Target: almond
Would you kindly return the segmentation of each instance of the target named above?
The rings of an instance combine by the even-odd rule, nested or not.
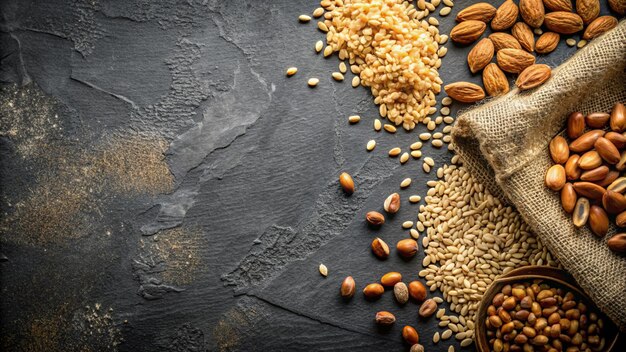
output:
[[[485,97],[485,93],[481,87],[475,84],[467,82],[457,82],[446,85],[444,88],[444,90],[449,97],[460,102],[471,103],[481,100]]]
[[[557,11],[546,14],[544,22],[547,28],[552,31],[556,32],[560,34],[572,34],[578,32],[582,30],[584,25],[582,18],[578,15],[574,13],[563,11]]]
[[[601,129],[604,128],[609,120],[610,115],[607,113],[599,112],[595,112],[597,113],[592,113],[588,114],[585,118],[585,123],[591,128],[597,129]]]
[[[577,194],[580,196],[592,199],[601,199],[606,191],[604,188],[596,184],[589,182],[574,182],[573,186]]]
[[[499,67],[504,71],[512,73],[518,73],[522,71],[527,67],[535,63],[535,57],[531,54],[522,50],[516,49],[507,49],[509,48],[498,51],[497,56],[497,62]]]
[[[456,17],[456,22],[461,22],[469,20],[474,20],[481,21],[487,23],[495,16],[496,12],[496,8],[490,4],[485,2],[481,2],[469,6],[465,8],[458,13]]]
[[[569,158],[569,149],[567,143],[564,137],[559,136],[555,136],[549,144],[549,149],[551,157],[554,162],[558,164],[562,164],[566,163]]]
[[[384,292],[384,287],[381,285],[377,283],[373,283],[368,285],[363,289],[363,293],[366,298],[367,299],[372,300],[380,298]]]
[[[410,297],[419,302],[421,302],[425,300],[427,296],[427,294],[426,287],[419,281],[413,281],[408,284],[409,293]]]
[[[340,290],[341,296],[345,298],[351,298],[355,293],[355,288],[356,286],[353,277],[349,276],[347,277],[346,277],[342,283]]]
[[[398,193],[394,193],[390,195],[389,195],[384,202],[383,207],[386,212],[392,214],[397,213],[400,207],[400,196]]]
[[[469,66],[472,73],[476,73],[485,67],[492,60],[494,53],[494,46],[492,42],[489,38],[484,38],[477,43],[471,50],[468,55],[467,60]]]
[[[563,208],[566,212],[571,214],[574,210],[575,205],[577,200],[577,196],[572,184],[567,182],[563,188],[562,187],[561,194],[561,203]]]
[[[622,253],[626,253],[626,234],[622,233],[623,234],[617,234],[609,239],[607,242],[608,247],[613,251],[615,252]]]
[[[526,68],[521,72],[516,81],[517,87],[522,90],[532,89],[542,84],[548,80],[551,76],[551,71],[550,67],[544,64],[534,64]]]
[[[584,133],[585,127],[585,119],[581,112],[574,112],[569,115],[567,122],[567,136],[573,140],[579,137]]]
[[[494,48],[496,52],[500,50],[505,48],[522,49],[521,45],[516,38],[511,35],[507,33],[501,32],[496,32],[489,35],[489,39],[491,39],[494,45]]]
[[[608,216],[604,209],[595,205],[591,205],[589,212],[589,220],[588,218],[590,228],[593,233],[599,237],[603,237],[608,232],[609,222]]]
[[[348,173],[344,172],[340,174],[339,179],[340,184],[343,189],[345,193],[350,194],[354,193],[355,189],[354,182],[352,178]]]
[[[483,84],[486,91],[489,96],[497,96],[505,94],[509,92],[509,83],[507,78],[503,71],[494,63],[489,63],[484,69],[482,74]]]
[[[535,46],[537,53],[542,54],[547,54],[555,50],[558,44],[560,39],[560,34],[553,32],[544,32],[538,39]]]
[[[562,165],[556,164],[549,168],[546,174],[545,179],[545,184],[547,188],[554,191],[558,191],[562,189],[565,185],[566,181],[565,171]]]
[[[417,344],[419,341],[419,336],[416,330],[412,327],[407,325],[403,327],[402,332],[402,336],[406,343],[410,346]]]
[[[545,12],[544,6],[542,0],[519,0],[519,11],[521,16],[528,25],[534,28],[539,28],[543,24]]]
[[[591,40],[616,27],[618,23],[617,19],[612,16],[601,16],[592,21],[585,30],[583,35],[583,39],[587,40]]]
[[[609,5],[611,9],[620,15],[625,15],[626,13],[626,0],[608,0]]]
[[[391,313],[386,311],[381,311],[376,313],[375,320],[377,324],[382,325],[392,325],[396,320],[395,316]]]
[[[505,30],[513,26],[517,20],[519,12],[518,6],[511,0],[506,0],[497,10],[495,15],[491,23],[491,28],[495,31],[500,31]]]
[[[530,52],[534,51],[535,43],[534,35],[532,30],[530,26],[523,22],[517,22],[513,27],[511,31],[512,34],[517,40],[524,49],[525,50]]]
[[[598,138],[603,136],[606,133],[602,130],[596,129],[585,133],[580,136],[570,143],[569,147],[571,152],[580,153],[585,152],[591,149]]]
[[[417,253],[418,247],[417,243],[414,239],[408,238],[410,239],[404,239],[397,242],[396,248],[399,255],[405,258],[409,258],[413,256]]]
[[[461,44],[470,44],[478,39],[484,32],[486,28],[486,24],[484,22],[475,20],[469,20],[460,23],[453,28],[450,33],[450,38],[455,42]]]
[[[390,251],[388,246],[383,240],[379,238],[375,238],[372,242],[371,245],[372,251],[377,258],[382,259],[386,259],[389,255]]]
[[[385,219],[384,215],[378,212],[374,211],[371,211],[366,214],[366,221],[370,224],[374,226],[379,226],[385,223]]]
[[[598,167],[603,164],[602,163],[602,159],[597,151],[593,150],[587,152],[581,156],[578,162],[578,165],[581,169],[586,170],[590,170]]]
[[[620,153],[613,143],[612,143],[607,139],[603,137],[599,137],[594,144],[595,149],[598,153],[607,163],[612,164],[617,164],[620,160]]]
[[[620,133],[614,132],[612,131],[605,134],[603,137],[607,139],[617,147],[615,148],[622,149],[626,147],[626,136]]]
[[[576,154],[574,154],[569,157],[564,167],[566,175],[566,179],[569,180],[577,180],[580,176],[582,172],[582,171],[578,166],[578,162],[580,158],[580,156]]]
[[[380,281],[381,284],[386,287],[392,287],[397,283],[401,281],[402,281],[402,277],[401,273],[397,272],[389,272],[382,276],[382,277]]]
[[[570,11],[570,13],[573,9],[572,2],[569,0],[543,0],[543,5],[544,3],[545,7],[552,11]]]
[[[572,216],[573,223],[575,227],[580,228],[586,224],[588,220],[589,214],[590,203],[588,199],[583,197],[581,197],[577,200]]]
[[[610,117],[610,126],[612,131],[623,132],[626,128],[626,107],[620,103],[616,103],[612,110]]]
[[[602,204],[604,208],[608,213],[613,214],[618,214],[626,210],[626,197],[620,193],[611,190],[607,190],[603,196],[602,200]]]
[[[581,175],[580,180],[583,181],[588,181],[593,182],[602,180],[607,176],[609,172],[609,168],[605,165],[603,165],[596,168],[590,170],[584,171]]]
[[[588,24],[598,17],[600,10],[600,4],[599,0],[576,0],[576,11],[578,15],[583,19],[584,24]]]

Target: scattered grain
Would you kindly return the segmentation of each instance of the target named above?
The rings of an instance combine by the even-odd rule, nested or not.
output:
[[[386,124],[383,126],[385,130],[386,131],[390,133],[395,133],[396,131],[396,127],[392,125],[388,124]]]
[[[347,67],[345,63],[345,62],[341,61],[339,65],[339,69],[341,73],[346,73],[347,71]]]
[[[354,76],[352,80],[352,87],[355,88],[359,86],[360,84],[360,80],[359,76]]]
[[[368,142],[366,148],[368,151],[372,151],[375,147],[376,146],[376,142],[375,140],[371,140],[369,141]]]
[[[406,178],[401,182],[400,186],[401,188],[405,188],[409,187],[412,181],[411,178]]]
[[[312,14],[314,18],[318,18],[322,16],[324,13],[324,9],[320,7],[314,10]]]
[[[443,141],[440,139],[433,139],[431,142],[432,146],[436,148],[441,148],[443,145]]]
[[[320,264],[319,267],[319,271],[322,276],[327,277],[328,273],[328,269],[327,268],[324,264]]]
[[[429,140],[431,138],[431,134],[429,133],[421,133],[419,136],[420,140],[425,141]]]
[[[300,15],[298,18],[300,22],[306,23],[310,21],[311,20],[311,16],[305,15]]]
[[[344,79],[344,75],[342,73],[338,72],[333,72],[332,74],[332,78],[337,81],[343,81]]]
[[[449,7],[445,6],[447,7],[442,8],[439,13],[440,16],[445,16],[449,15],[452,9],[453,8]]]
[[[422,198],[418,195],[413,195],[409,197],[409,201],[412,203],[418,203],[421,199]]]
[[[442,115],[446,116],[450,114],[450,108],[446,106],[444,107],[440,110],[440,111]]]
[[[296,74],[298,69],[295,67],[291,67],[287,69],[286,74],[288,76],[292,76]]]
[[[390,157],[394,157],[398,156],[401,152],[401,148],[397,147],[396,147],[389,150],[388,154]]]
[[[382,126],[382,124],[380,120],[379,119],[375,119],[374,122],[374,127],[375,131],[380,131]]]
[[[316,87],[318,85],[319,81],[319,79],[317,78],[310,78],[307,82],[308,86],[311,87]]]
[[[320,39],[319,41],[317,41],[315,45],[315,49],[317,53],[321,52],[323,48],[323,43]]]
[[[409,154],[408,152],[404,152],[401,156],[400,159],[400,163],[403,164],[407,162],[409,158]]]
[[[575,46],[576,44],[576,40],[573,38],[570,38],[566,39],[566,44],[571,47]]]
[[[413,158],[417,159],[421,157],[422,156],[422,152],[419,150],[414,150],[416,151],[411,151],[411,153],[410,153]]]
[[[406,221],[402,223],[402,227],[405,229],[409,229],[413,227],[413,221]]]
[[[587,44],[587,40],[583,40],[585,39],[581,40],[577,43],[577,48],[582,48]]]

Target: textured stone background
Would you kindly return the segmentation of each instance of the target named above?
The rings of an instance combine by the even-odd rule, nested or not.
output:
[[[403,350],[398,331],[407,323],[416,326],[428,350],[447,350],[449,343],[430,344],[436,320],[417,322],[415,304],[398,307],[389,293],[377,302],[365,302],[359,294],[348,304],[339,299],[338,286],[345,275],[353,275],[360,287],[392,269],[401,271],[408,280],[417,278],[422,255],[407,262],[393,256],[385,262],[375,260],[368,249],[374,232],[363,224],[366,211],[381,208],[383,199],[407,176],[415,181],[403,194],[402,209],[376,234],[392,244],[408,235],[399,224],[415,218],[418,208],[405,200],[412,194],[425,195],[425,181],[434,177],[421,172],[421,161],[412,160],[403,166],[385,154],[393,146],[408,147],[425,128],[421,126],[411,133],[375,133],[371,126],[378,113],[368,90],[332,81],[339,60],[314,54],[313,43],[323,37],[313,23],[299,24],[296,17],[317,7],[315,1],[197,0],[61,1],[8,0],[0,2],[0,117],[1,345],[6,350],[51,351],[154,351]],[[471,77],[464,63],[469,48],[450,44],[441,74],[445,83],[461,79],[480,82],[480,76]],[[389,331],[378,331],[373,322],[374,312],[385,309],[395,312],[400,322]],[[337,175],[344,170],[356,177],[358,192],[347,199],[337,187]],[[538,59],[555,67],[576,50],[561,43],[556,53]],[[441,31],[448,33],[456,13],[470,1],[458,1],[450,16],[441,20]],[[423,148],[440,165],[450,159],[450,153]],[[357,113],[363,117],[362,123],[349,127],[346,116]],[[306,79],[315,75],[322,81],[316,89],[307,88]],[[364,144],[374,137],[379,143],[375,151],[367,154]],[[331,274],[325,279],[316,271],[320,262],[327,265]],[[298,75],[287,79],[283,73],[288,66],[298,66]]]

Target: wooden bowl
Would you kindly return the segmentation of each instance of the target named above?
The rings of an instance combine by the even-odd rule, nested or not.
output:
[[[486,328],[484,323],[487,317],[487,309],[491,303],[494,296],[501,291],[503,286],[520,282],[525,282],[540,279],[545,281],[552,285],[570,290],[584,299],[586,305],[598,313],[605,323],[604,333],[605,341],[605,348],[599,352],[607,352],[612,351],[615,346],[618,339],[619,333],[618,329],[614,323],[610,320],[595,306],[591,300],[577,285],[573,277],[563,270],[544,266],[528,266],[515,269],[495,280],[490,286],[484,294],[476,316],[475,327],[475,341],[478,352],[489,352],[491,349],[486,336]]]

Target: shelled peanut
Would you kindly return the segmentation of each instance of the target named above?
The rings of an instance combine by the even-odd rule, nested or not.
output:
[[[487,316],[485,322],[487,339],[493,351],[525,351],[529,350],[552,351],[583,351],[587,350],[600,351],[604,349],[606,341],[603,336],[604,322],[597,312],[571,291],[567,291],[561,288],[552,287],[547,283],[538,282],[532,283],[527,282],[511,285],[505,285],[499,293],[494,296],[492,303],[487,309]]]
[[[573,224],[579,228],[587,225],[596,236],[603,237],[608,232],[610,217],[618,227],[626,227],[626,178],[624,174],[626,167],[626,106],[617,102],[610,113],[596,112],[585,116],[579,112],[571,113],[567,121],[566,133],[570,143],[562,136],[555,136],[549,144],[550,155],[555,164],[548,169],[545,176],[545,186],[554,191],[560,191],[562,208],[572,216]],[[626,235],[617,235],[609,241],[609,247],[616,252],[626,252]]]

